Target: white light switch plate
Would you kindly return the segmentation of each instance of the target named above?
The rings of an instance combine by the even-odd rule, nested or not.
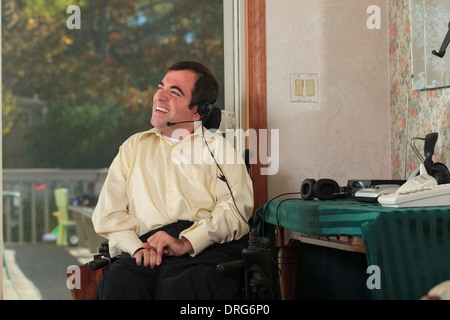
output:
[[[319,102],[319,92],[318,73],[292,73],[290,76],[290,102]]]

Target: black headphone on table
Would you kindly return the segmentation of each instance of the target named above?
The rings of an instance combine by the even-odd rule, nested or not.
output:
[[[331,179],[321,179],[317,181],[314,179],[306,179],[302,182],[301,189],[301,195],[302,199],[307,200],[312,200],[317,197],[321,200],[332,200],[336,198],[340,195],[340,188],[337,182]]]

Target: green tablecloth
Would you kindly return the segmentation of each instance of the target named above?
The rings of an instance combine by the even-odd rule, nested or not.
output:
[[[424,295],[435,285],[450,278],[450,207],[398,208],[390,208],[384,207],[377,203],[364,203],[349,199],[322,201],[317,200],[311,201],[296,199],[292,200],[272,201],[261,207],[256,212],[255,221],[262,232],[261,221],[313,236],[351,235],[363,237],[366,250],[366,258],[368,266],[375,265],[380,268],[381,282],[381,289],[372,289],[374,299],[417,299]]]

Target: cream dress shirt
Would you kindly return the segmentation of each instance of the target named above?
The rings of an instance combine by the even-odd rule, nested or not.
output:
[[[205,129],[205,138],[218,163],[222,169],[233,193],[238,210],[235,205],[225,182],[218,178],[221,174],[205,144],[201,126],[193,133],[176,144],[165,138],[155,129],[133,135],[122,144],[117,155],[111,164],[96,207],[92,219],[96,232],[109,240],[110,253],[113,258],[123,252],[133,253],[142,246],[139,236],[159,227],[181,220],[194,221],[193,225],[181,233],[180,237],[188,238],[194,249],[190,254],[194,256],[212,244],[228,242],[240,238],[249,232],[248,221],[253,211],[253,186],[242,158],[226,139]]]

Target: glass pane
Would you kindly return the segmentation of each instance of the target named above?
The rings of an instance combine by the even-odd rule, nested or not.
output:
[[[79,238],[76,248],[57,244],[59,210],[54,200],[54,190],[62,187],[68,190],[69,205],[87,210],[94,204],[105,175],[105,168],[109,166],[121,143],[133,133],[149,129],[153,95],[167,68],[178,60],[195,60],[204,63],[216,74],[222,85],[224,80],[223,0],[173,0],[169,1],[151,0],[128,1],[118,0],[87,0],[71,1],[49,0],[4,0],[2,6],[3,106],[2,110],[3,132],[3,232],[7,259],[11,269],[21,273],[22,277],[34,282],[33,275],[26,272],[32,263],[30,259],[17,261],[21,249],[24,255],[30,246],[43,255],[42,259],[32,256],[37,267],[47,268],[44,260],[56,258],[63,265],[78,264],[77,255],[84,261],[91,259],[92,243]],[[39,298],[70,299],[70,293],[67,289],[62,295],[48,291],[46,287],[37,287]],[[67,240],[76,233],[77,226],[68,226]],[[217,105],[223,109],[223,87]],[[70,219],[74,219],[77,214],[69,210]],[[59,279],[60,284],[65,285],[65,279]],[[41,286],[47,281],[35,281]]]

